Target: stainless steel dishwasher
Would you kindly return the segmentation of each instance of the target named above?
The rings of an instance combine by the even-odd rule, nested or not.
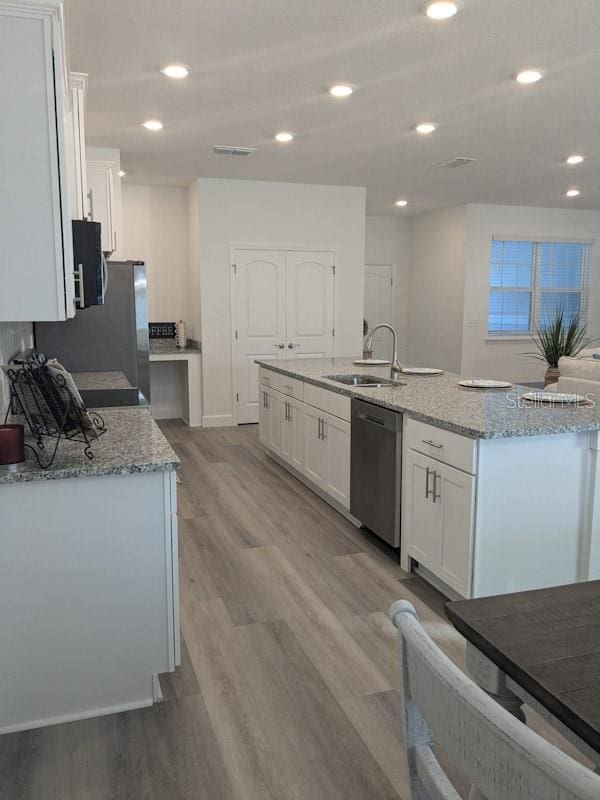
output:
[[[402,414],[378,406],[361,400],[353,399],[351,421],[351,480],[350,513],[365,526],[395,548],[400,547],[401,476]]]

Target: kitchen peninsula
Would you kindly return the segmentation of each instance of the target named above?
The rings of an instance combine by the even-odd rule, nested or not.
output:
[[[0,624],[0,672],[4,686],[0,696],[0,733],[38,727],[152,704],[161,697],[157,674],[173,670],[179,662],[179,636],[176,471],[180,462],[146,408],[101,409],[107,432],[92,443],[93,459],[85,457],[82,443],[62,441],[54,465],[42,471],[29,450],[26,463],[15,472],[0,473],[0,603],[4,611]]]
[[[336,382],[330,377],[364,373],[382,378],[389,377],[389,367],[358,367],[351,358],[259,361],[260,438],[270,455],[312,487],[343,513],[349,515],[350,473],[351,399],[355,397],[403,415],[401,563],[406,570],[414,569],[450,596],[474,597],[561,584],[600,577],[600,476],[597,466],[599,446],[600,409],[591,405],[575,407],[541,407],[520,400],[527,387],[488,391],[460,388],[460,376],[451,373],[423,376],[402,374],[403,385],[362,388]]]

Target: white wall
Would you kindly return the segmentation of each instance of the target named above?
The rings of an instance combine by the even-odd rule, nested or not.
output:
[[[0,366],[7,365],[10,359],[16,354],[31,347],[33,343],[33,333],[31,323],[19,322],[0,322]],[[9,390],[8,381],[5,375],[4,370],[0,369],[0,424],[4,423],[4,419],[8,405],[9,395]]]
[[[200,276],[203,361],[204,425],[231,424],[233,420],[230,299],[230,245],[271,245],[283,248],[310,247],[337,250],[336,287],[335,351],[339,356],[362,353],[365,234],[365,188],[200,178],[190,188],[191,202],[197,203],[198,229],[198,257],[192,261],[192,282],[198,270]]]
[[[398,333],[398,353],[401,361],[408,357],[408,304],[410,255],[410,226],[409,219],[367,216],[365,234],[365,265],[391,265],[394,282],[392,298],[392,322]]]
[[[408,337],[408,360],[412,365],[436,367],[457,372],[461,370],[461,355],[463,328],[466,228],[467,206],[459,206],[418,215],[410,218],[411,238],[411,258],[409,284]]]
[[[182,318],[190,324],[192,314],[190,297],[189,256],[188,193],[186,187],[147,186],[122,183],[123,218],[127,258],[148,261],[148,303],[149,321],[177,321]],[[189,338],[198,338],[199,328],[188,333]]]
[[[464,375],[520,381],[543,380],[545,365],[521,354],[533,350],[530,339],[511,341],[487,341],[487,320],[491,246],[492,236],[528,236],[535,237],[595,239],[600,231],[600,212],[594,211],[472,204],[468,206],[465,288],[464,327],[462,347],[462,371]],[[589,310],[589,335],[600,336],[600,241],[592,249],[592,280]]]

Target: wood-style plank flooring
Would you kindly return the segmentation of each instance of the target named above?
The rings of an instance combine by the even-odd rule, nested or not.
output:
[[[443,599],[419,579],[408,576],[357,529],[267,457],[259,446],[256,426],[193,431],[177,421],[160,424],[182,460],[179,511],[183,665],[174,674],[160,677],[166,701],[152,708],[0,737],[0,799],[5,800],[393,800],[409,798],[402,755],[395,635],[386,613],[391,601],[403,597],[412,601],[433,638],[459,666],[464,660],[464,641],[442,616]]]

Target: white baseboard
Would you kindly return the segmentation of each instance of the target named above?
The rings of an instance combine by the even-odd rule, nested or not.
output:
[[[217,427],[227,427],[236,426],[237,423],[233,415],[202,415],[202,427],[210,428]]]
[[[44,719],[31,721],[0,727],[0,735],[8,734],[70,722],[78,721],[84,719],[108,715],[142,708],[152,706],[155,702],[152,696],[148,698],[133,702],[72,713]]]
[[[184,410],[182,405],[178,403],[151,403],[151,411],[153,418],[158,420],[167,419],[182,419],[184,415]]]

